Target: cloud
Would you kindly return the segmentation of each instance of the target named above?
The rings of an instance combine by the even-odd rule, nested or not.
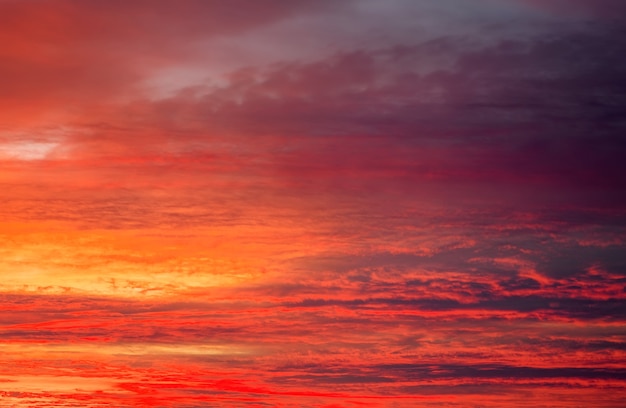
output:
[[[608,0],[600,2],[589,0],[549,0],[545,1],[539,0],[518,0],[523,3],[539,9],[559,14],[568,17],[576,17],[582,19],[595,19],[623,21],[623,17],[626,13],[626,8],[623,2],[616,0]]]
[[[599,28],[590,32],[579,32],[475,48],[453,38],[417,46],[342,53],[314,63],[284,62],[265,69],[246,69],[232,74],[227,86],[191,88],[173,97],[154,102],[144,101],[129,106],[134,118],[121,118],[131,128],[142,129],[131,142],[124,132],[93,129],[90,134],[78,133],[67,138],[66,155],[87,157],[91,154],[127,155],[147,150],[148,157],[162,157],[165,163],[203,151],[213,152],[218,169],[226,170],[230,159],[235,173],[260,176],[272,183],[281,181],[290,187],[307,184],[362,189],[391,184],[396,191],[432,181],[471,183],[488,182],[545,188],[558,185],[570,200],[582,200],[577,191],[583,191],[586,200],[621,203],[621,163],[623,118],[620,114],[623,63],[616,57],[625,49],[619,29]],[[435,67],[430,73],[419,73],[420,66],[441,51],[455,61],[451,67]]]
[[[518,403],[575,405],[587,401],[614,408],[623,400],[624,372],[624,207],[624,114],[626,36],[621,21],[609,17],[617,3],[572,2],[570,15],[564,2],[500,1],[274,1],[247,2],[193,1],[38,1],[0,1],[1,52],[0,143],[0,271],[5,271],[0,287],[0,352],[0,395],[15,405],[93,404],[156,406],[244,405],[295,406],[506,406]]]
[[[74,120],[84,114],[91,115],[109,103],[127,100],[142,90],[142,82],[151,71],[174,64],[174,60],[192,58],[193,48],[199,41],[217,36],[232,35],[288,17],[299,12],[332,8],[329,2],[298,1],[294,2],[257,2],[253,5],[231,2],[227,5],[220,2],[188,0],[175,6],[165,1],[128,3],[119,1],[110,2],[44,1],[30,2],[4,1],[0,6],[0,22],[7,47],[3,48],[0,78],[5,97],[0,100],[7,123],[21,124],[54,121]]]

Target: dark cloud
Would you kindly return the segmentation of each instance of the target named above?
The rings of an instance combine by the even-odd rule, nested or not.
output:
[[[623,22],[626,15],[626,7],[622,1],[618,0],[607,0],[603,1],[585,0],[518,0],[548,11],[555,12],[567,17],[576,17],[585,20],[603,20]]]
[[[623,131],[626,122],[621,109],[624,104],[626,67],[621,56],[626,49],[624,30],[620,27],[594,25],[589,28],[525,40],[505,41],[492,46],[467,45],[457,38],[442,39],[435,48],[455,62],[446,69],[434,67],[431,73],[420,73],[420,64],[432,58],[432,44],[367,51],[345,52],[315,63],[285,62],[266,69],[249,69],[233,74],[228,85],[220,88],[190,90],[171,98],[139,107],[138,117],[167,132],[185,128],[192,132],[173,143],[189,143],[186,137],[203,139],[207,133],[229,133],[250,147],[268,151],[269,168],[277,172],[271,176],[301,182],[358,186],[359,177],[367,177],[369,185],[380,179],[393,179],[396,190],[424,180],[485,181],[521,185],[554,186],[581,191],[589,195],[575,199],[617,204],[623,201],[624,170],[621,158],[626,148]]]
[[[478,364],[471,366],[448,364],[440,365],[418,364],[390,364],[376,367],[386,373],[394,373],[401,377],[413,379],[422,378],[435,378],[439,377],[476,379],[511,378],[515,379],[542,378],[569,378],[602,379],[626,379],[626,371],[622,369],[605,368],[584,368],[574,367],[548,368],[512,366],[501,364]]]
[[[607,271],[623,276],[626,269],[626,257],[624,254],[624,247],[620,245],[614,245],[602,248],[591,246],[582,246],[574,244],[570,245],[559,245],[557,244],[548,250],[543,251],[539,256],[538,263],[538,270],[543,273],[551,277],[560,278],[568,276],[584,274],[586,270],[592,267],[599,267]]]

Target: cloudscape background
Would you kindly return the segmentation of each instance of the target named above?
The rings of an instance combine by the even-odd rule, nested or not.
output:
[[[0,407],[622,407],[626,398],[626,3],[621,0],[0,0]]]

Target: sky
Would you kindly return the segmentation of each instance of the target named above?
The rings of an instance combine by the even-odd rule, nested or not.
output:
[[[626,58],[626,1],[615,0],[0,0],[0,407],[313,407],[318,408],[491,407],[622,407],[626,397]]]

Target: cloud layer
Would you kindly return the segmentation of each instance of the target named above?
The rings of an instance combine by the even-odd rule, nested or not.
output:
[[[621,2],[503,0],[391,1],[261,1],[257,2],[0,0],[0,223],[0,349],[0,397],[10,405],[40,407],[69,405],[159,407],[242,406],[494,407],[536,405],[618,407],[624,399],[626,246],[625,153],[626,37]]]

